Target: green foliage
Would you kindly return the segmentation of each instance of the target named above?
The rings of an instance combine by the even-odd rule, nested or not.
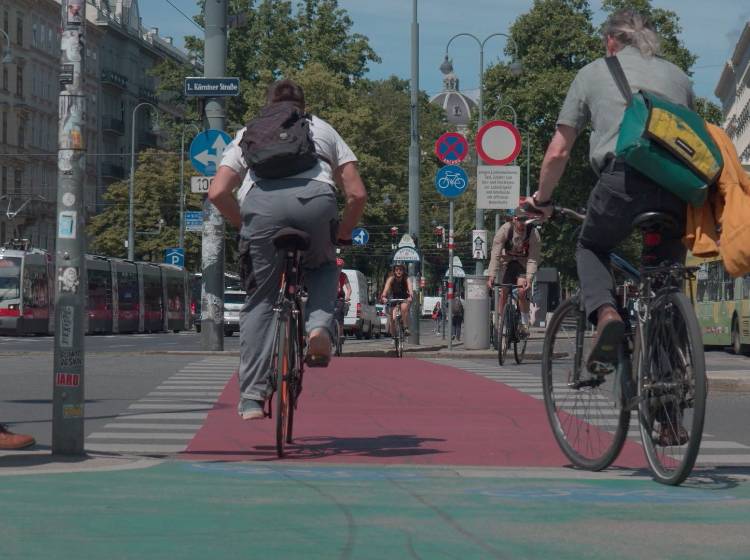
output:
[[[706,122],[720,126],[723,122],[724,119],[721,107],[704,97],[698,97],[696,100],[696,110]]]

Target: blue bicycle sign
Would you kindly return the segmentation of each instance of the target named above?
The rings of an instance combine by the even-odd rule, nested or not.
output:
[[[454,198],[459,196],[465,192],[469,183],[467,174],[461,167],[453,165],[449,165],[438,170],[435,179],[435,186],[438,193],[448,198]]]

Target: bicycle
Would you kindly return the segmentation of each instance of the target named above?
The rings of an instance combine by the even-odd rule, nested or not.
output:
[[[394,342],[396,354],[397,357],[402,358],[405,344],[405,335],[402,321],[401,308],[400,304],[407,301],[406,299],[389,299],[386,303],[386,308],[388,311],[390,318],[390,308],[394,307],[396,311],[395,324],[393,327],[394,331]]]
[[[498,362],[500,366],[504,365],[508,350],[511,344],[513,345],[514,357],[517,364],[521,364],[524,358],[528,339],[528,336],[521,331],[521,315],[518,298],[518,287],[513,284],[497,284],[500,288],[507,291],[506,301],[498,320],[496,336],[495,337],[498,354]]]
[[[349,300],[344,300],[338,297],[336,304],[336,309],[334,314],[333,347],[335,356],[339,357],[342,355],[344,339],[345,339],[344,327],[343,322],[348,310]]]
[[[680,485],[693,470],[702,438],[707,392],[704,354],[700,330],[691,302],[681,290],[681,283],[693,277],[697,268],[671,262],[655,263],[656,251],[663,233],[678,227],[677,220],[662,212],[647,212],[635,217],[633,224],[643,235],[644,246],[641,266],[637,269],[613,252],[610,256],[611,267],[627,279],[618,297],[618,307],[626,327],[623,341],[618,351],[618,366],[612,370],[594,362],[591,372],[585,363],[592,344],[591,328],[579,293],[562,303],[553,314],[544,340],[542,370],[545,407],[554,436],[562,451],[576,467],[597,471],[606,468],[617,458],[627,437],[632,411],[637,411],[637,421],[647,461],[655,480],[663,484]],[[583,220],[584,216],[565,208],[554,207],[553,215]]]

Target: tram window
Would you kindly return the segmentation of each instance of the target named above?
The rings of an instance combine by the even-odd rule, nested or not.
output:
[[[21,259],[14,257],[6,257],[0,260],[0,302],[8,300],[18,300],[20,297],[20,271]]]
[[[162,290],[161,281],[158,276],[144,275],[144,298],[145,310],[150,311],[161,312],[162,306]]]
[[[49,305],[48,290],[48,285],[46,273],[46,269],[44,265],[32,265],[28,264],[24,266],[23,283],[23,303],[25,308],[44,308]]]
[[[735,280],[723,269],[724,289],[724,297],[726,301],[734,300],[734,286]]]
[[[138,284],[136,272],[122,271],[117,271],[118,295],[118,305],[120,310],[127,311],[135,310],[139,301]]]
[[[742,289],[742,299],[746,299],[750,298],[750,274],[743,276]]]
[[[697,280],[696,285],[696,299],[698,302],[702,302],[706,300],[708,277],[707,267],[704,263],[697,272],[696,277]]]
[[[92,269],[88,269],[88,303],[89,309],[96,310],[106,310],[111,304],[111,297],[112,293],[111,278],[109,271]]]
[[[167,279],[168,305],[168,310],[179,312],[184,308],[184,302],[183,283],[181,278],[171,277]]]
[[[708,281],[707,288],[708,300],[713,301],[722,301],[723,266],[721,261],[714,261],[709,263],[708,264]]]

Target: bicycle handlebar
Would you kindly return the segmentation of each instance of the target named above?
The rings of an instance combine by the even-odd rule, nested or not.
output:
[[[585,215],[565,207],[554,205],[552,209],[551,219],[561,216],[574,219],[583,222],[585,219]],[[529,202],[525,202],[522,208],[526,213],[536,217],[529,221],[533,222],[537,217],[542,217],[543,213],[538,209],[530,204]]]

